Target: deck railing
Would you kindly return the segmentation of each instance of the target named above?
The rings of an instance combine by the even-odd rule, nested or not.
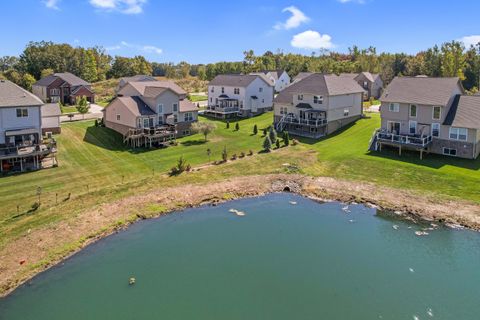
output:
[[[207,109],[209,111],[214,111],[227,113],[230,112],[239,112],[240,110],[241,109],[237,106],[233,107],[229,107],[213,106],[208,106]]]
[[[411,135],[407,135],[395,134],[386,132],[378,131],[377,134],[377,139],[380,141],[392,142],[392,143],[424,147],[428,146],[432,141],[432,136],[430,135],[425,136]]]
[[[327,124],[327,120],[325,119],[304,119],[291,116],[287,116],[284,120],[286,123],[295,124],[303,124],[311,126],[319,126]]]
[[[0,158],[10,158],[18,156],[19,157],[23,157],[32,155],[45,154],[56,152],[56,141],[53,139],[37,144],[21,146],[13,146],[0,148]]]

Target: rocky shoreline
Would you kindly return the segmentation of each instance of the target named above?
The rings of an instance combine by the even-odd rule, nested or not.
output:
[[[239,198],[259,196],[274,192],[292,192],[321,202],[330,201],[363,204],[370,207],[390,212],[394,216],[419,222],[432,222],[454,227],[463,227],[480,231],[480,205],[464,201],[442,200],[436,196],[422,195],[409,191],[384,188],[368,183],[336,180],[332,178],[285,174],[269,174],[271,175],[237,177],[205,185],[193,184],[174,187],[153,189],[147,193],[127,197],[89,209],[74,219],[34,230],[8,244],[0,250],[0,271],[2,275],[0,279],[0,296],[5,296],[37,274],[59,263],[88,245],[111,234],[127,227],[139,219],[153,218],[165,214],[183,209],[209,204],[213,205]]]

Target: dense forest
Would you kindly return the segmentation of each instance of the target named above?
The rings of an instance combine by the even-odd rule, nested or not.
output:
[[[29,43],[19,57],[5,56],[0,58],[0,77],[6,78],[28,89],[38,79],[54,72],[70,72],[90,82],[139,74],[147,74],[177,79],[197,77],[203,80],[210,80],[218,74],[229,73],[245,73],[269,69],[284,69],[292,76],[304,71],[331,73],[354,72],[367,71],[381,74],[382,79],[387,83],[396,76],[407,76],[424,75],[436,77],[446,77],[457,76],[461,78],[465,89],[471,92],[478,92],[480,72],[480,44],[467,48],[460,42],[454,41],[430,48],[413,55],[402,53],[378,53],[374,47],[363,49],[353,46],[348,53],[328,52],[314,53],[307,55],[268,51],[261,55],[257,55],[251,50],[245,51],[243,61],[233,62],[220,62],[208,64],[168,63],[149,62],[142,56],[129,57],[111,56],[101,47],[83,48],[43,41]]]

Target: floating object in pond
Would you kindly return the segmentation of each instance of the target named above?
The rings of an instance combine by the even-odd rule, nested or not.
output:
[[[450,228],[454,229],[458,229],[460,230],[465,228],[463,226],[458,224],[454,224],[446,223],[445,225]]]
[[[393,225],[392,228],[396,230],[400,229],[399,228],[399,226],[397,225]]]
[[[129,285],[134,285],[136,281],[137,280],[133,277],[132,276],[129,280]]]
[[[419,320],[420,319],[417,315],[413,315],[413,319],[415,320]]]
[[[438,227],[438,225],[434,223],[431,223],[431,227],[436,228]]]
[[[245,216],[245,213],[236,209],[233,209],[233,208],[228,211],[234,213],[238,216]]]
[[[295,205],[298,203],[295,201],[289,201],[290,204]]]
[[[418,236],[426,236],[430,234],[424,231],[415,231],[415,234]]]
[[[430,307],[427,311],[427,314],[431,317],[433,317],[433,312],[431,308]]]
[[[350,223],[354,223],[356,221],[352,219],[349,220]]]
[[[349,206],[348,205],[343,207],[342,206],[342,210],[346,213],[352,212],[349,210]]]
[[[409,270],[412,274],[413,273],[415,272],[413,268],[409,268]]]

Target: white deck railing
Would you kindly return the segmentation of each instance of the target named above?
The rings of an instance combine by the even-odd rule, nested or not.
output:
[[[390,142],[398,144],[411,145],[421,147],[425,147],[432,142],[432,135],[422,136],[409,135],[395,134],[386,132],[378,131],[376,135],[377,136],[377,140],[382,141]]]

